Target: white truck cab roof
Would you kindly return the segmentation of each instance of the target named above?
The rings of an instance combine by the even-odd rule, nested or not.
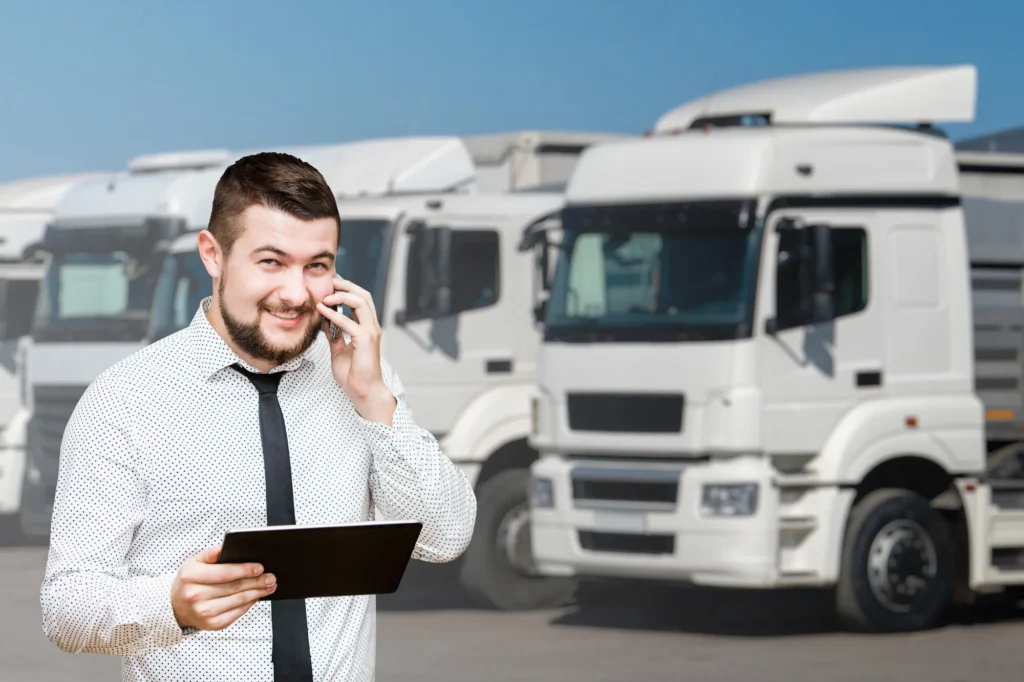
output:
[[[182,165],[176,161],[175,155],[163,155],[168,163],[162,166],[156,165],[160,155],[140,157],[129,162],[128,169],[96,177],[78,184],[58,205],[54,222],[67,227],[111,227],[121,224],[135,224],[146,218],[159,217],[181,217],[190,228],[205,223],[208,217],[216,180],[233,157],[217,157],[202,164]]]
[[[93,179],[77,186],[60,204],[55,221],[66,227],[95,227],[134,223],[148,217],[172,217],[184,219],[186,231],[199,231],[207,226],[216,184],[225,168],[238,158],[261,150],[203,150],[152,155],[133,159],[126,170]],[[293,154],[317,167],[339,198],[394,192],[453,191],[473,181],[474,163],[457,137],[422,137],[372,140],[332,145],[267,148]]]
[[[97,173],[76,173],[33,177],[0,183],[0,260],[17,260],[26,256],[26,250],[41,241],[46,223],[61,200],[76,184],[97,177]]]
[[[944,68],[888,68],[842,71],[770,80],[712,94],[676,108],[659,118],[653,137],[601,144],[584,151],[566,192],[570,203],[603,203],[695,198],[752,197],[765,194],[868,193],[959,193],[959,180],[952,145],[930,128],[896,127],[893,123],[929,124],[939,121],[972,119],[974,110],[976,75],[973,65]],[[761,120],[759,125],[741,125],[746,116]]]
[[[948,67],[889,67],[818,72],[765,80],[720,91],[681,105],[663,114],[655,124],[655,133],[666,133],[687,129],[706,120],[743,116],[766,116],[772,125],[824,123],[930,123],[940,121],[972,121],[975,113],[977,74],[974,65],[957,65]]]
[[[562,191],[571,176],[580,155],[586,148],[594,144],[631,137],[623,134],[564,131],[524,130],[518,131],[467,136],[462,138],[476,165],[478,192],[506,192],[527,190],[548,191]]]
[[[371,195],[458,191],[468,189],[475,177],[474,163],[466,148],[458,137],[437,136],[431,137],[383,138],[329,145],[285,148],[280,149],[308,162],[321,172],[339,200]]]

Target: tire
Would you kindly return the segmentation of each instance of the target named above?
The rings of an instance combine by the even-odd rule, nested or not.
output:
[[[901,489],[882,489],[869,493],[854,507],[847,525],[839,580],[836,591],[836,608],[841,622],[847,629],[863,632],[900,632],[928,629],[937,625],[951,602],[953,577],[953,544],[951,534],[943,517],[921,495]],[[876,570],[869,569],[874,553]],[[911,575],[909,582],[902,578]]]
[[[558,608],[571,602],[576,588],[576,580],[569,578],[531,575],[518,568],[499,545],[499,533],[508,538],[506,531],[510,527],[524,539],[517,547],[527,549],[519,558],[527,557],[532,562],[529,550],[529,521],[523,521],[522,513],[528,512],[528,492],[529,470],[520,468],[500,472],[482,484],[477,493],[478,511],[473,540],[464,555],[461,577],[462,584],[477,600],[500,610],[529,610]]]

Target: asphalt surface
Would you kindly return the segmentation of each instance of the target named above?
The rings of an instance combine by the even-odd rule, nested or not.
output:
[[[897,636],[852,635],[838,630],[831,616],[827,593],[715,591],[651,584],[585,584],[575,605],[562,609],[537,612],[502,613],[476,607],[462,592],[455,581],[456,565],[433,566],[414,563],[398,593],[379,599],[378,681],[398,681],[561,680],[594,682],[632,680],[727,682],[760,679],[793,682],[831,682],[924,679],[934,682],[1019,682],[1024,676],[1024,662],[1018,652],[1024,637],[1024,610],[1013,608],[975,608],[955,615],[952,623],[934,631]],[[30,546],[9,536],[0,538],[0,680],[52,682],[119,680],[119,660],[95,655],[73,656],[63,653],[42,636],[37,593],[45,561],[45,546]]]

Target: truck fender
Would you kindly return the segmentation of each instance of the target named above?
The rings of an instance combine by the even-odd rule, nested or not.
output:
[[[984,463],[984,436],[983,407],[972,395],[947,397],[917,397],[910,399],[884,399],[860,404],[843,415],[811,465],[820,480],[842,484],[857,484],[869,472],[882,462],[901,456],[915,456],[932,461],[947,472],[954,473],[977,471]]]
[[[456,463],[483,463],[492,454],[509,442],[526,439],[530,431],[530,399],[533,395],[532,386],[525,384],[492,387],[477,395],[463,411],[441,443],[446,454]]]

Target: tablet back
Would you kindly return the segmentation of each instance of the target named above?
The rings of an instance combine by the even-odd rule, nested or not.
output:
[[[380,594],[394,593],[399,586],[422,528],[422,523],[411,521],[378,521],[343,525],[275,526],[256,529],[234,530],[226,533],[218,563],[257,562],[264,566],[264,573],[273,573],[277,580],[277,590],[263,600]]]

